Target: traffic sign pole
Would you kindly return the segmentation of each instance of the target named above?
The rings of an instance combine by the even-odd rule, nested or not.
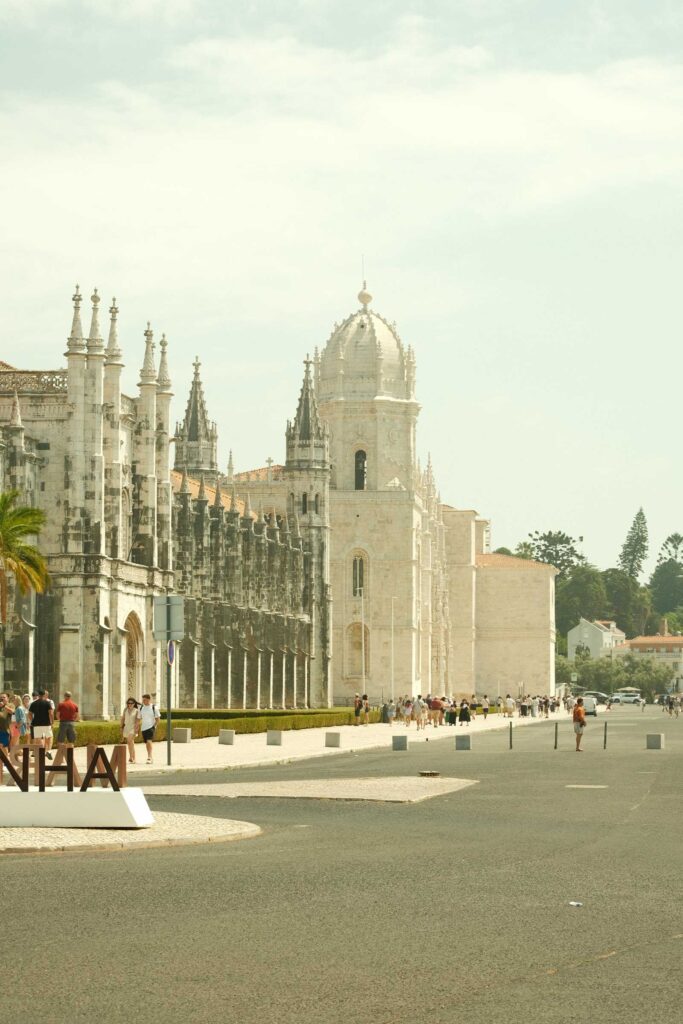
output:
[[[167,675],[166,684],[167,720],[166,724],[167,738],[167,764],[170,768],[172,761],[172,717],[171,713],[172,693],[172,664],[173,641],[168,639],[167,648]],[[170,595],[166,595],[166,627],[167,637],[170,638],[171,626],[171,606]]]

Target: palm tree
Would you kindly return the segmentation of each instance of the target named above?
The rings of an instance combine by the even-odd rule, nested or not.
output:
[[[49,586],[49,576],[45,560],[36,547],[26,541],[26,537],[37,536],[45,522],[45,513],[38,508],[16,505],[19,491],[0,492],[0,623],[5,625],[7,614],[8,592],[8,577],[11,573],[23,594],[32,589],[40,594]]]

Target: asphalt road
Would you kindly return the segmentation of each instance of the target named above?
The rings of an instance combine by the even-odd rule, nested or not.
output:
[[[516,732],[511,752],[502,733],[481,734],[472,753],[454,752],[451,738],[403,754],[381,751],[229,773],[236,780],[415,774],[423,768],[480,781],[458,793],[413,805],[326,801],[154,796],[152,808],[243,818],[263,826],[263,837],[233,844],[121,853],[4,856],[5,917],[12,939],[4,951],[3,1020],[60,1022],[239,1022],[243,1024],[439,1024],[458,1021],[560,1024],[571,1022],[673,1024],[681,1020],[683,921],[681,912],[683,719],[671,720],[656,709],[621,708],[588,725],[584,754],[574,754],[570,724],[562,721],[559,750],[553,750],[553,722]],[[644,750],[646,732],[664,731],[667,747],[662,753]],[[225,772],[178,777],[184,783],[226,779]],[[609,721],[607,750],[602,749],[604,720]]]

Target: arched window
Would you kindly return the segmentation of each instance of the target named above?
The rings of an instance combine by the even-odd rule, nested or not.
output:
[[[124,488],[121,495],[121,521],[119,551],[119,558],[126,561],[130,560],[132,556],[131,551],[130,511],[130,499],[128,491]]]
[[[308,494],[304,492],[302,495],[302,501],[301,505],[302,509],[302,514],[308,514]]]
[[[363,450],[358,450],[355,454],[355,490],[367,490],[367,453]]]
[[[364,591],[365,563],[362,555],[355,555],[353,559],[352,580],[352,592],[354,597],[360,597]]]

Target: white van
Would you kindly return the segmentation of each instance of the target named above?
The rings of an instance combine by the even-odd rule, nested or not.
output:
[[[598,703],[596,697],[585,695],[583,697],[583,705],[586,715],[592,715],[597,717],[597,707]]]

